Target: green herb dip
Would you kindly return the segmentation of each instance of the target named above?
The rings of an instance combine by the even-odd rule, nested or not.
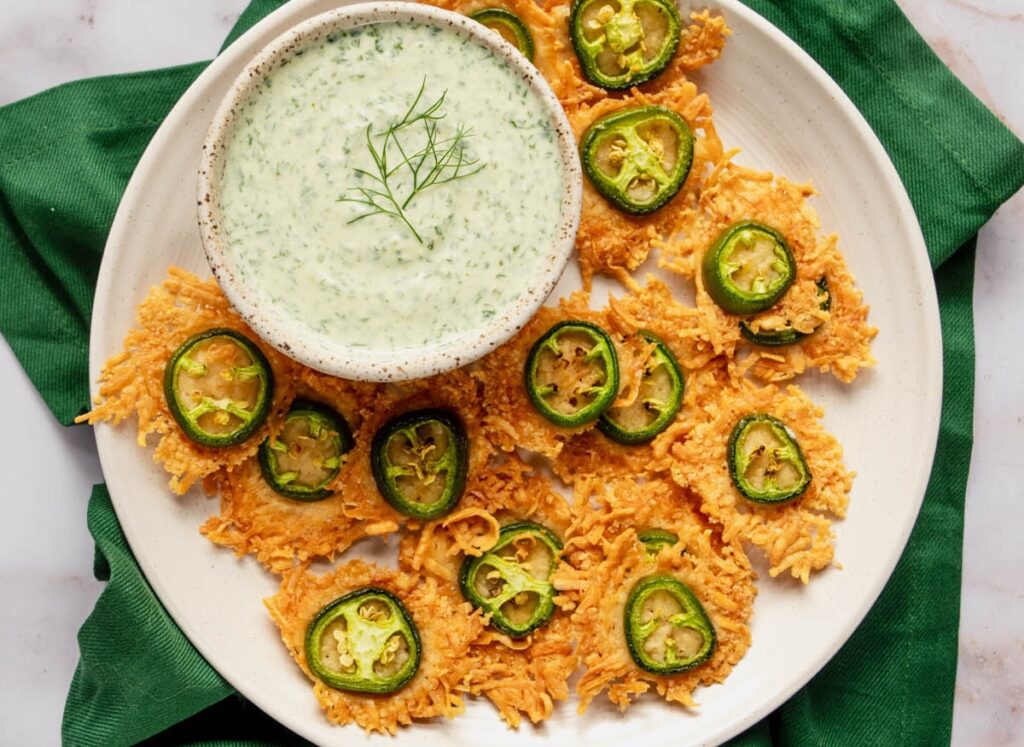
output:
[[[453,31],[420,23],[375,23],[333,34],[302,49],[271,73],[246,101],[227,140],[219,202],[224,250],[245,285],[297,323],[346,345],[371,349],[417,347],[475,331],[529,290],[552,248],[560,216],[563,182],[556,132],[541,101],[505,61],[485,47]],[[338,199],[352,196],[356,186],[376,186],[365,174],[378,172],[367,143],[367,126],[373,141],[408,110],[422,85],[424,106],[445,95],[436,137],[449,138],[465,127],[464,156],[476,161],[476,173],[423,189],[407,204],[406,215],[422,238],[422,244],[402,221],[379,212],[351,222],[370,211],[363,205]],[[407,130],[404,152],[420,151],[428,142],[421,128]],[[407,195],[411,184],[407,174],[395,172],[399,194]]]

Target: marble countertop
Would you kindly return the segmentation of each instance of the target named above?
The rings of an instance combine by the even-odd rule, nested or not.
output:
[[[1024,222],[1024,191],[1008,202],[980,232],[974,300],[977,352],[974,449],[967,494],[960,642],[952,743],[959,745],[1024,745],[1024,587],[1017,570],[1024,562],[1024,546],[1014,528],[1024,522],[1019,483],[1024,464],[1024,325],[1019,323],[1020,284],[1024,277],[1020,232]],[[84,522],[90,486],[102,480],[91,430],[63,428],[54,421],[4,342],[0,349],[0,449],[3,459],[7,536],[0,553],[0,744],[58,744],[64,699],[78,658],[76,633],[103,587],[91,575],[93,547]],[[213,56],[246,3],[242,0],[178,0],[174,3],[103,0],[46,0],[30,3],[1,0],[0,13],[0,105],[72,79],[190,62]],[[1024,0],[899,0],[900,5],[935,51],[980,99],[1020,136],[1024,134],[1024,76],[1020,76],[1020,42],[1024,35]],[[30,527],[33,531],[16,533],[13,527]]]

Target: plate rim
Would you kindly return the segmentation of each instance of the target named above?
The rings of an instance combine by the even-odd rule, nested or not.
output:
[[[886,178],[897,198],[894,208],[904,227],[904,243],[920,288],[922,312],[927,323],[922,335],[929,358],[925,366],[936,374],[922,384],[922,400],[935,404],[927,410],[927,425],[921,437],[930,457],[922,461],[914,478],[914,511],[908,511],[897,532],[899,539],[884,552],[886,572],[871,580],[863,601],[831,640],[827,653],[790,678],[787,685],[758,700],[744,715],[721,726],[712,726],[698,744],[720,744],[767,716],[812,679],[848,640],[877,601],[902,555],[922,507],[934,461],[940,426],[943,385],[943,351],[938,299],[927,250],[917,217],[900,176],[871,127],[848,96],[811,55],[764,17],[737,0],[709,0],[707,7],[720,9],[727,18],[738,17],[768,36],[778,49],[803,68],[840,108],[861,139],[859,144]],[[222,71],[246,53],[242,50],[285,18],[293,19],[291,26],[316,13],[309,9],[324,0],[293,0],[261,19],[210,62],[172,108],[151,139],[132,174],[117,209],[105,246],[96,286],[90,330],[89,372],[91,393],[95,396],[105,358],[93,342],[101,334],[108,306],[116,298],[113,282],[113,252],[106,250],[121,243],[130,221],[130,205],[136,201],[146,172],[158,165],[149,162],[178,127],[186,110]],[[166,588],[160,580],[149,577],[145,552],[137,553],[130,525],[123,532],[145,578],[161,604],[195,649],[230,685],[278,722],[316,744],[320,738],[309,724],[285,712],[258,689],[242,685],[215,665],[220,656],[194,640],[187,619],[176,604],[165,602]],[[106,480],[113,456],[111,425],[101,423],[95,430],[100,463]],[[127,510],[111,488],[112,505],[123,527],[121,511]],[[336,0],[332,7],[358,4]]]

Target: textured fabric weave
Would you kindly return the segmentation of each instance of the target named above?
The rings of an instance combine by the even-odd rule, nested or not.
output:
[[[58,421],[68,426],[89,405],[88,340],[93,294],[103,248],[118,202],[139,158],[164,117],[205,65],[197,64],[152,72],[93,79],[64,85],[0,109],[0,330]]]
[[[949,741],[958,626],[963,497],[970,458],[974,354],[971,309],[975,234],[996,208],[1024,183],[1024,146],[951,75],[889,0],[841,3],[806,0],[744,0],[813,55],[860,108],[886,148],[907,187],[924,231],[939,290],[944,344],[945,388],[938,453],[925,503],[906,552],[877,604],[849,642],[817,677],[773,715],[733,741],[737,745],[938,744]],[[0,330],[57,418],[65,425],[88,406],[87,343],[93,289],[106,236],[127,180],[155,129],[205,65],[196,65],[70,83],[0,109]],[[63,730],[66,744],[273,745],[300,742],[236,694],[197,653],[160,606],[130,553],[104,487],[98,486],[90,501],[88,523],[97,544],[96,576],[109,582],[79,636],[82,657],[67,700]],[[255,0],[243,14],[226,44],[281,4],[274,0]]]

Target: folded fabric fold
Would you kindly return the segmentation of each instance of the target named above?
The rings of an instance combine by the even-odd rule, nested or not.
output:
[[[891,0],[820,4],[811,0],[745,0],[816,58],[858,106],[886,147],[915,205],[936,274],[942,317],[946,385],[937,458],[922,512],[904,556],[877,604],[848,643],[818,676],[770,718],[736,739],[734,744],[935,744],[949,741],[956,662],[963,500],[970,457],[974,355],[971,310],[975,235],[984,221],[1024,183],[1024,146],[938,60]],[[105,239],[127,180],[158,124],[205,66],[201,63],[169,69],[82,81],[62,86],[0,109],[0,329],[57,419],[67,424],[88,406],[87,348],[93,290]],[[97,577],[109,582],[80,634],[81,660],[68,696],[63,729],[65,743],[74,745],[163,744],[290,744],[299,741],[245,701],[204,661],[170,619],[144,579],[124,539],[105,488],[98,485],[90,501],[88,522],[97,544]],[[241,16],[226,45],[282,3],[277,0],[254,0]]]
[[[89,407],[88,344],[92,302],[104,244],[119,201],[138,160],[170,109],[206,65],[202,63],[148,72],[91,79],[62,85],[0,109],[0,256],[4,265],[0,278],[0,330],[55,417],[65,426]]]
[[[65,745],[96,745],[135,744],[229,696],[234,690],[206,663],[166,613],[140,571],[118,523],[105,485],[94,486],[88,509],[88,527],[96,543],[95,576],[109,582],[79,634],[80,661],[71,684],[62,732]]]

